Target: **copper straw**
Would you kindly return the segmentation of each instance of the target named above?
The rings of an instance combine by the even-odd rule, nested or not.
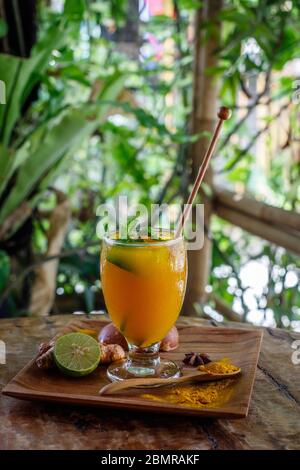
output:
[[[219,120],[215,129],[212,139],[204,157],[201,165],[199,169],[198,174],[181,217],[178,224],[176,231],[175,238],[180,236],[186,221],[188,219],[193,203],[206,172],[209,162],[215,148],[224,121],[230,118],[231,114],[231,110],[226,107],[220,107],[218,112],[218,116]]]

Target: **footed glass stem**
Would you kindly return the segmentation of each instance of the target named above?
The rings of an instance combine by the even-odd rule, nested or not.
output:
[[[159,349],[160,343],[156,343],[146,348],[142,348],[128,343],[129,351],[128,358],[122,361],[110,365],[107,370],[107,375],[111,381],[119,381],[132,378],[170,378],[179,377],[181,374],[180,368],[173,362],[169,360],[162,360],[159,355]]]

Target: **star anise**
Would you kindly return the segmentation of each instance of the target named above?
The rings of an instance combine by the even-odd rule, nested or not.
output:
[[[185,354],[185,358],[183,359],[183,363],[190,366],[195,367],[209,363],[211,360],[207,354],[205,353],[199,353],[191,352]]]

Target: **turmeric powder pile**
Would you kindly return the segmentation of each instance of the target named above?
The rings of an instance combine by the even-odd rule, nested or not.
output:
[[[193,384],[182,386],[179,385],[166,390],[162,393],[154,394],[143,394],[141,397],[157,401],[161,401],[175,404],[196,407],[216,406],[227,401],[232,393],[232,389],[231,385],[234,383],[234,379],[225,379],[221,381],[211,382],[204,384]]]
[[[228,401],[233,391],[233,386],[235,382],[235,379],[228,378],[218,381],[198,384],[180,385],[169,388],[159,392],[156,394],[143,394],[142,397],[148,399],[181,405],[195,407],[215,407],[223,404]],[[224,359],[199,366],[198,369],[212,374],[227,374],[238,371],[238,367],[230,363],[228,359],[224,358]]]
[[[233,372],[237,372],[241,369],[240,368],[230,363],[229,359],[225,358],[223,359],[215,362],[211,362],[207,364],[198,366],[198,369],[204,372],[206,372],[212,374],[225,374],[225,375]]]

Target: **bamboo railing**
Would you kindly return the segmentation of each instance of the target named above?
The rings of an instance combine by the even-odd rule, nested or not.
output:
[[[232,224],[241,228],[252,234],[294,253],[300,256],[300,214],[295,212],[287,211],[256,200],[248,196],[238,194],[215,185],[214,184],[212,200],[213,213]],[[215,304],[216,310],[220,312],[227,319],[233,321],[241,321],[242,317],[236,312],[225,302],[216,295],[210,294],[209,298]]]
[[[234,225],[238,226],[252,234],[264,239],[274,244],[282,247],[300,256],[300,214],[271,206],[260,201],[257,201],[247,196],[242,196],[227,190],[218,187],[214,187],[213,205],[214,211],[218,216]]]

